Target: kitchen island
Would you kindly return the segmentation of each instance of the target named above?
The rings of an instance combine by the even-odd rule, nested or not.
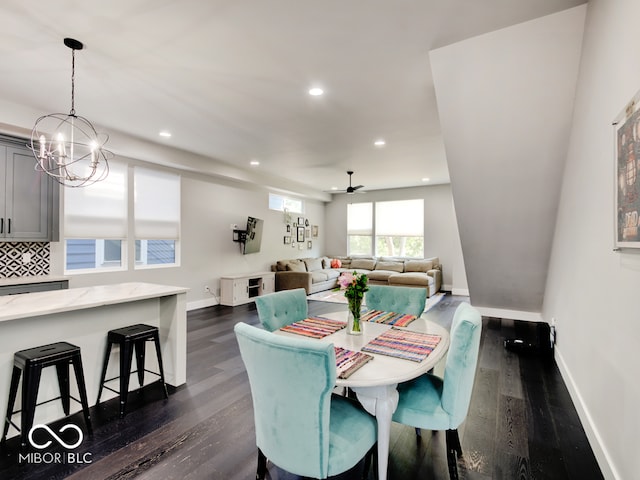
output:
[[[186,383],[186,288],[145,283],[124,283],[119,284],[20,294],[0,297],[0,414],[5,417],[14,353],[21,350],[56,342],[64,341],[80,346],[90,407],[95,403],[99,386],[101,369],[109,330],[139,323],[149,324],[159,328],[161,348],[166,382],[176,387]],[[38,402],[60,395],[54,367],[43,370],[38,398]],[[60,400],[37,407],[35,423],[47,423],[64,416]],[[119,349],[115,348],[111,354],[107,379],[118,376]],[[158,371],[154,354],[146,356],[146,370]],[[105,390],[101,401],[116,397],[115,393]],[[145,378],[145,384],[157,381],[158,377],[147,374]],[[79,398],[73,379],[70,383],[72,396]],[[130,391],[138,388],[137,380],[132,376]],[[80,411],[80,405],[71,401],[72,412]],[[10,428],[9,436],[17,435],[16,429]],[[15,406],[20,405],[20,393]],[[153,346],[149,346],[149,352],[153,353]],[[13,421],[18,421],[20,416],[15,416]],[[117,391],[117,380],[114,384]]]

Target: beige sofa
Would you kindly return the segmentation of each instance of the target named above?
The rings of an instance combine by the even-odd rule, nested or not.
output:
[[[298,288],[304,288],[308,294],[331,289],[338,287],[337,279],[342,272],[347,271],[367,274],[370,284],[391,285],[426,288],[428,297],[439,291],[442,284],[442,271],[438,256],[425,259],[408,259],[392,257],[326,257],[280,260],[270,268],[275,272],[276,286],[276,291]],[[331,268],[332,259],[338,259],[341,263],[340,268]]]

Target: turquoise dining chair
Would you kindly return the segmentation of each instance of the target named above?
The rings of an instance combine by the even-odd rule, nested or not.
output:
[[[450,342],[443,378],[427,373],[413,380],[398,385],[399,399],[398,407],[393,415],[393,421],[415,427],[418,434],[420,428],[446,431],[446,443],[449,472],[451,480],[458,479],[456,455],[462,458],[462,451],[457,429],[467,416],[475,377],[480,341],[482,322],[480,313],[467,303],[461,303],[455,312],[450,333]]]
[[[368,291],[365,295],[365,302],[368,310],[378,310],[406,314],[411,314],[419,317],[424,312],[426,300],[427,292],[426,288],[393,286],[374,285],[370,285]]]
[[[305,288],[286,290],[260,296],[255,298],[255,302],[259,319],[266,330],[271,331],[277,330],[283,326],[288,325],[308,317],[308,307]]]
[[[350,470],[366,456],[365,473],[368,469],[376,446],[377,426],[375,418],[367,413],[354,401],[332,394],[336,379],[336,362],[333,344],[302,338],[283,336],[239,322],[234,328],[243,361],[246,367],[252,394],[258,458],[257,479],[264,479],[267,469],[267,459],[279,467],[295,475],[322,479]]]

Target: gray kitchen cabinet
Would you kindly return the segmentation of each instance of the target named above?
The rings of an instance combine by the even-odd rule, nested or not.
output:
[[[0,184],[3,188],[0,194],[0,241],[24,242],[57,241],[59,236],[59,184],[50,177],[35,168],[36,161],[31,150],[26,147],[27,140],[21,140],[4,137],[0,137]]]

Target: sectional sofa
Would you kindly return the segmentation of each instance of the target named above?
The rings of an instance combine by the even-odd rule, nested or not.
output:
[[[392,257],[364,257],[324,256],[324,257],[278,260],[271,268],[275,273],[276,291],[298,288],[304,288],[308,295],[314,293],[338,287],[337,280],[341,273],[347,271],[351,272],[366,273],[370,284],[391,285],[426,288],[428,297],[439,291],[442,284],[442,269],[438,257],[433,257],[425,259],[415,259]]]

